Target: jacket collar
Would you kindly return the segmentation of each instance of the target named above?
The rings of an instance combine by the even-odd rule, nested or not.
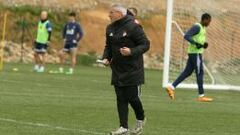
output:
[[[126,16],[112,23],[115,27],[116,26],[122,25],[130,21],[134,20],[134,18],[128,15],[126,15]]]

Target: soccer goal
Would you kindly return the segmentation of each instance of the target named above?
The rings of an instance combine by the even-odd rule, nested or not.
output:
[[[205,72],[204,81],[204,88],[208,89],[223,90],[240,90],[240,7],[239,9],[240,1],[238,0],[168,0],[167,9],[167,19],[166,28],[164,58],[163,85],[165,88],[168,84],[173,82],[183,70],[185,66],[187,58],[187,49],[188,43],[184,40],[183,36],[187,29],[189,29],[194,23],[199,22],[202,14],[206,12],[210,13],[212,17],[212,21],[210,25],[207,29],[207,41],[210,45],[203,55],[204,59],[204,68]],[[193,72],[192,76],[187,79],[181,84],[177,87],[184,88],[197,88],[195,76]]]

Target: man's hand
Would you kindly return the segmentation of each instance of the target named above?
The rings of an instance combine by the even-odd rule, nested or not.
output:
[[[107,59],[103,59],[103,63],[105,66],[109,66],[110,64],[109,60]]]
[[[74,39],[73,42],[75,44],[77,44],[77,40]]]
[[[204,49],[207,49],[208,47],[208,43],[206,41],[203,46]]]
[[[198,43],[196,43],[197,50],[198,49],[204,48],[203,47],[203,45]]]
[[[131,54],[131,49],[127,47],[122,47],[124,48],[120,48],[120,53],[124,56],[130,56]]]

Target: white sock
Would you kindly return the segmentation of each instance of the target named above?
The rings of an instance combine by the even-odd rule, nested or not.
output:
[[[121,128],[126,131],[128,131],[128,128],[120,127]]]
[[[59,70],[61,73],[65,70],[61,67],[60,66]]]
[[[145,120],[137,120],[137,122],[143,122]]]
[[[204,94],[200,94],[199,97],[204,97],[205,95]]]
[[[172,84],[170,85],[168,86],[173,90],[175,90],[175,88]]]
[[[41,66],[39,70],[42,71],[44,71],[45,67],[44,69],[44,66]]]
[[[73,73],[73,68],[69,68],[69,72],[72,73]]]
[[[36,64],[34,67],[34,70],[38,70],[39,69],[39,65]]]

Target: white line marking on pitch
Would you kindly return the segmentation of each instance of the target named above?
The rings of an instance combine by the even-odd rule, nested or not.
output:
[[[105,133],[101,133],[92,131],[79,129],[75,129],[67,128],[59,126],[54,126],[47,124],[40,123],[26,122],[14,120],[15,119],[0,118],[0,121],[12,123],[24,125],[34,126],[41,127],[49,128],[58,130],[69,131],[74,132],[85,133],[95,135],[105,135]]]
[[[61,87],[54,86],[40,83],[34,83],[37,85],[42,87],[46,86],[47,87],[62,88],[62,89],[65,88],[61,86]],[[40,95],[42,96],[57,97],[71,97],[69,98],[73,97],[72,98],[76,97],[76,98],[81,96],[72,96],[58,95]],[[0,80],[0,82],[3,81],[1,82],[16,83],[25,83],[21,81],[6,80]],[[142,97],[153,98],[159,98],[159,96],[149,95],[142,95]],[[23,94],[23,96],[25,95],[26,96],[35,96],[37,95],[29,94]],[[93,80],[93,82],[96,81],[98,80]],[[66,87],[66,89],[68,88],[70,87]],[[18,94],[18,95],[22,95],[22,94]],[[12,94],[11,92],[10,94]]]
[[[95,95],[96,96],[88,95],[90,96],[84,95],[86,96],[71,95],[55,94],[39,94],[25,93],[21,93],[5,92],[1,92],[0,90],[0,95],[5,95],[16,96],[20,96],[35,97],[40,97],[38,96],[45,97],[60,98],[79,98],[88,97],[90,99],[102,100],[101,99],[115,100],[115,98],[113,97],[108,97],[106,98],[105,96]],[[142,95],[140,96],[146,98],[143,100],[159,101],[158,99],[160,98],[158,96]]]
[[[89,99],[95,99],[97,100],[106,99],[106,97],[105,96],[93,95],[95,96],[89,95],[80,96],[76,95],[71,95],[55,94],[39,94],[25,93],[21,93],[5,92],[1,92],[0,90],[0,96],[3,95],[16,96],[20,96],[33,97],[37,97],[41,96],[42,97],[62,98],[82,98],[87,97]],[[115,98],[114,97],[110,98],[112,97],[108,97],[107,99],[111,100],[115,100]]]

